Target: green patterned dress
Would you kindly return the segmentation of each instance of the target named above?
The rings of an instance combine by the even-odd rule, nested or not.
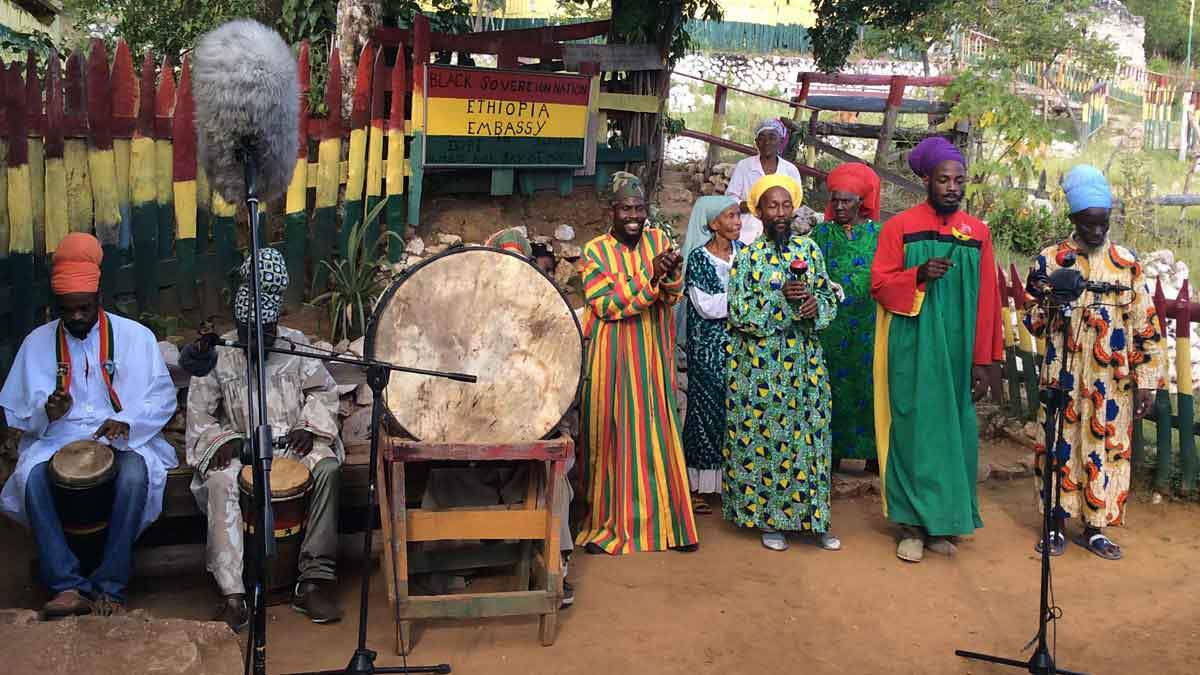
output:
[[[729,342],[726,317],[706,318],[696,303],[708,304],[706,314],[728,314],[720,311],[727,290],[729,263],[718,262],[701,246],[689,253],[686,267],[685,278],[688,381],[688,402],[683,434],[684,449],[692,491],[704,493],[719,492],[723,442],[725,435],[725,399],[727,386],[726,349]],[[734,242],[734,256],[743,245],[739,242]],[[716,265],[721,265],[725,270],[723,275]]]
[[[873,366],[876,303],[870,293],[870,273],[881,225],[868,221],[855,227],[852,238],[848,238],[842,225],[831,222],[818,223],[810,235],[820,248],[825,260],[830,279],[842,287],[845,297],[839,304],[837,317],[821,335],[831,379],[833,403],[832,452],[835,461],[844,458],[874,460],[876,456],[874,429]]]
[[[793,236],[781,252],[770,239],[761,238],[738,253],[732,272],[729,289],[730,334],[726,437],[724,451],[723,516],[737,526],[818,533],[826,533],[829,523],[831,449],[831,398],[829,380],[818,334],[836,317],[837,301],[831,289],[820,250],[810,238]],[[807,280],[819,300],[816,319],[800,319],[795,306],[784,299],[781,288],[789,277],[789,264],[798,257],[809,263]]]

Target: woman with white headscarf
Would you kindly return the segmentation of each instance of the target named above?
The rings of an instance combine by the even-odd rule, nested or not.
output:
[[[740,240],[749,245],[763,233],[762,221],[755,217],[747,200],[751,189],[758,180],[766,175],[779,174],[786,175],[801,184],[802,176],[795,165],[781,157],[780,153],[786,145],[787,133],[780,119],[772,118],[762,122],[756,131],[755,144],[758,151],[757,155],[743,159],[737,163],[725,194],[734,197],[740,204],[742,226]]]
[[[683,248],[686,302],[676,304],[677,341],[686,350],[689,376],[688,402],[682,438],[694,510],[698,514],[711,514],[711,507],[699,495],[721,492],[720,473],[725,430],[727,318],[728,314],[726,291],[733,262],[742,245],[738,240],[741,226],[737,199],[727,196],[707,196],[697,199],[690,218]]]

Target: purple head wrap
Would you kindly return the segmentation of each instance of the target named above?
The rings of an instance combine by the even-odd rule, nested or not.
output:
[[[923,178],[928,177],[940,163],[950,160],[957,161],[965,167],[966,163],[962,154],[952,143],[940,136],[931,136],[920,142],[910,153],[908,159],[909,166],[916,175]]]

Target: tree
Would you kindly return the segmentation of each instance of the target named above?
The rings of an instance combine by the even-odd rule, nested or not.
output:
[[[115,35],[126,40],[135,55],[151,48],[155,54],[177,57],[183,50],[191,48],[201,35],[220,24],[234,18],[260,16],[262,6],[258,0],[65,0],[64,9],[81,29],[93,24],[102,26],[111,25],[115,30]]]
[[[1186,58],[1190,0],[1126,0],[1126,6],[1133,15],[1145,17],[1145,36],[1144,45],[1147,58],[1159,56],[1181,61]]]
[[[835,72],[843,67],[858,40],[860,27],[869,27],[886,31],[891,31],[911,26],[920,18],[927,15],[934,16],[954,0],[812,0],[817,22],[810,31],[816,66],[825,72]]]

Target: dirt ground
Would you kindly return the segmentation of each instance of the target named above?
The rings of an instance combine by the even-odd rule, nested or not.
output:
[[[699,517],[702,546],[697,554],[659,553],[612,558],[575,554],[569,575],[576,589],[576,606],[560,615],[560,633],[554,647],[540,647],[536,618],[436,623],[419,627],[412,664],[451,663],[455,673],[496,675],[622,673],[656,674],[739,673],[1000,673],[1016,671],[967,662],[953,655],[958,647],[1016,657],[1034,633],[1037,618],[1038,560],[1032,549],[1038,521],[1030,479],[990,482],[979,486],[984,528],[963,544],[956,560],[933,557],[918,565],[903,564],[894,557],[894,542],[874,495],[834,503],[834,525],[846,548],[833,554],[798,541],[784,554],[764,550],[753,533],[735,530],[715,515]],[[1058,627],[1058,656],[1061,666],[1091,673],[1200,673],[1200,505],[1180,502],[1152,505],[1141,499],[1130,506],[1130,525],[1113,532],[1127,554],[1121,563],[1106,562],[1073,546],[1055,564],[1056,598],[1064,613]],[[345,667],[356,637],[357,577],[345,568],[340,589],[348,618],[338,625],[314,626],[284,605],[270,609],[270,671],[279,672]],[[210,619],[216,596],[206,578],[137,580],[130,603],[159,617]],[[36,607],[42,596],[29,580],[30,540],[12,526],[0,526],[0,607]],[[381,653],[379,665],[398,665],[381,575],[375,571],[369,645]],[[1021,454],[1009,443],[987,445],[984,455],[1004,460]]]

